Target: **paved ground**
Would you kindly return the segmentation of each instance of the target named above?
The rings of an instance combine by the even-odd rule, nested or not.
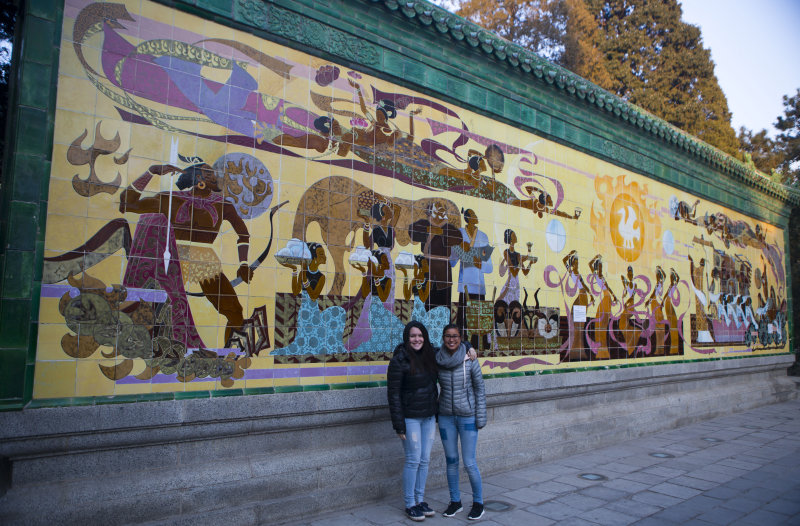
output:
[[[800,399],[724,417],[548,463],[534,465],[484,478],[484,495],[488,511],[480,521],[467,521],[466,516],[471,504],[469,495],[462,499],[465,510],[452,519],[440,516],[449,499],[446,487],[429,491],[426,500],[439,513],[422,524],[456,525],[465,523],[514,526],[581,525],[614,525],[669,526],[677,524],[706,525],[746,525],[769,526],[785,524],[800,525]],[[339,512],[291,524],[321,526],[360,526],[417,524],[405,518],[399,493],[397,497],[346,512]],[[604,480],[586,480],[581,474],[600,474]],[[462,492],[469,489],[468,483],[462,482]]]

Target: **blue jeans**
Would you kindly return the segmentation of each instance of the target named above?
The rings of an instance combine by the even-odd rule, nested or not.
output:
[[[405,418],[406,432],[406,438],[403,442],[405,453],[405,462],[402,479],[404,500],[407,509],[423,501],[429,464],[430,454],[435,434],[435,416],[424,418]]]
[[[458,441],[460,436],[461,442],[461,454],[470,482],[474,503],[483,503],[482,494],[482,485],[480,473],[476,461],[476,451],[478,432],[474,417],[449,416],[439,415],[439,430],[446,458],[446,471],[451,501],[457,502],[461,501],[459,486],[459,464]]]

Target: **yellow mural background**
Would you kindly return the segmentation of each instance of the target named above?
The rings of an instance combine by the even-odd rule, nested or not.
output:
[[[77,15],[91,3],[69,0],[65,6],[44,257],[58,257],[78,247],[110,221],[124,217],[133,231],[141,216],[119,211],[120,191],[81,197],[73,187],[74,175],[87,179],[89,167],[68,161],[70,146],[85,130],[87,134],[80,147],[87,149],[99,134],[107,140],[119,135],[120,145],[113,153],[97,156],[94,167],[99,178],[108,183],[119,174],[119,190],[126,188],[151,166],[168,162],[174,139],[181,154],[212,162],[227,153],[246,153],[259,159],[271,174],[273,184],[272,205],[288,201],[274,216],[272,250],[250,281],[235,288],[246,318],[257,307],[266,306],[271,346],[252,357],[244,376],[225,386],[220,379],[197,379],[185,382],[159,377],[131,383],[111,380],[101,370],[124,362],[108,345],[86,358],[72,358],[65,353],[60,342],[70,330],[59,310],[60,297],[42,296],[34,385],[34,398],[143,394],[163,392],[334,384],[385,380],[379,369],[357,369],[358,365],[381,365],[387,362],[351,362],[345,375],[340,363],[275,363],[275,294],[290,292],[291,272],[273,257],[292,237],[298,205],[308,187],[330,176],[344,176],[386,197],[410,200],[429,198],[449,200],[462,209],[473,209],[493,248],[494,271],[485,277],[488,300],[502,289],[507,280],[498,273],[506,229],[513,229],[518,239],[517,250],[526,255],[526,242],[533,242],[532,254],[538,258],[528,276],[520,276],[520,286],[532,294],[540,288],[538,299],[542,306],[560,307],[562,318],[573,302],[557,287],[547,287],[544,273],[552,265],[551,280],[566,273],[563,258],[574,249],[579,257],[578,270],[585,279],[590,273],[588,262],[602,253],[603,271],[612,292],[622,297],[621,277],[629,267],[654,282],[656,265],[663,267],[669,283],[670,267],[691,286],[688,255],[711,262],[714,248],[745,258],[760,269],[762,251],[752,246],[726,248],[722,239],[701,226],[706,214],[723,214],[733,221],[745,221],[755,230],[756,221],[712,203],[700,201],[695,210],[699,225],[672,218],[670,198],[693,205],[696,197],[556,143],[377,78],[347,68],[151,2],[121,2],[134,21],[122,21],[124,38],[134,45],[158,37],[187,42],[216,38],[240,42],[291,66],[291,78],[285,78],[251,60],[244,69],[258,82],[256,91],[313,110],[312,91],[348,101],[349,111],[360,113],[355,91],[347,85],[348,77],[362,85],[370,112],[376,112],[370,89],[433,101],[457,113],[458,118],[415,103],[399,109],[394,125],[407,132],[409,112],[416,107],[414,140],[456,138],[456,132],[433,135],[428,120],[459,127],[463,122],[473,134],[527,152],[505,155],[505,165],[496,178],[523,200],[527,197],[514,188],[514,179],[527,171],[562,183],[565,197],[557,209],[569,214],[582,210],[577,220],[546,213],[540,218],[531,210],[457,192],[413,186],[398,179],[321,162],[316,151],[287,147],[296,157],[207,138],[231,133],[215,122],[172,121],[180,131],[125,120],[117,109],[118,105],[93,85],[72,44]],[[683,313],[683,354],[600,361],[562,361],[558,353],[536,356],[541,361],[512,368],[502,366],[519,359],[513,355],[484,358],[484,374],[627,363],[788,352],[788,345],[754,346],[720,344],[702,352],[692,349],[690,322],[697,299],[684,284],[679,308]],[[189,303],[197,331],[210,349],[223,349],[226,321],[204,297],[191,297]],[[212,245],[228,278],[233,279],[238,269],[237,235],[226,222]],[[127,263],[124,251],[117,252],[86,270],[107,286],[122,283]],[[267,214],[245,221],[250,234],[250,261],[265,248],[270,229]],[[326,250],[326,290],[334,280],[334,257],[317,222],[310,225],[303,240],[320,242]],[[83,42],[85,61],[100,71],[103,35],[97,34]],[[620,238],[626,205],[638,207],[638,238]],[[361,285],[361,274],[345,261],[346,280],[341,294],[354,297]],[[314,72],[329,64],[340,68],[340,78],[328,87],[315,84]],[[564,227],[565,244],[558,252],[548,240],[546,227],[554,218]],[[760,222],[767,244],[784,247],[784,231]],[[154,111],[192,118],[196,113],[148,100],[145,104]],[[144,194],[169,191],[168,177],[152,177]],[[230,72],[203,67],[202,76],[226,84]],[[463,157],[469,148],[482,152],[485,146],[473,137],[455,150]],[[663,238],[668,231],[674,240],[674,252],[665,253]],[[136,358],[129,376],[141,374],[147,365]],[[393,284],[396,298],[404,296],[399,272]],[[394,246],[393,259],[403,250],[418,251],[419,245]],[[360,244],[361,229],[349,235],[346,243]],[[256,371],[286,371],[285,375],[253,376]],[[786,285],[769,278],[784,299]],[[302,376],[299,370],[320,369],[318,376]],[[114,161],[130,149],[128,161],[119,165]],[[714,244],[712,248],[693,241],[699,237]],[[448,159],[455,168],[464,165],[451,155]],[[362,217],[338,218],[345,221],[363,222]],[[460,269],[452,269],[455,283]]]

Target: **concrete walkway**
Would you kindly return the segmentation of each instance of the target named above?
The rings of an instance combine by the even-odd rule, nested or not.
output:
[[[446,487],[428,491],[426,501],[439,513],[421,523],[410,521],[404,516],[398,472],[398,495],[384,501],[291,524],[321,526],[362,526],[412,524],[439,525],[473,524],[518,526],[577,525],[614,525],[668,526],[678,524],[705,525],[800,525],[800,399],[723,417],[548,463],[532,465],[484,478],[484,498],[487,510],[480,522],[466,519],[471,503],[469,494],[463,496],[464,511],[450,519],[440,516],[449,499]],[[462,476],[462,495],[470,486]]]

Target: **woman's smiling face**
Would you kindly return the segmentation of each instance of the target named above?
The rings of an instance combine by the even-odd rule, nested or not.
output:
[[[445,348],[451,353],[455,352],[458,348],[461,343],[461,338],[459,332],[456,328],[451,328],[446,330],[443,336]]]
[[[423,348],[424,342],[424,337],[421,330],[417,327],[413,327],[409,332],[409,342],[410,346],[413,350],[418,351]]]

